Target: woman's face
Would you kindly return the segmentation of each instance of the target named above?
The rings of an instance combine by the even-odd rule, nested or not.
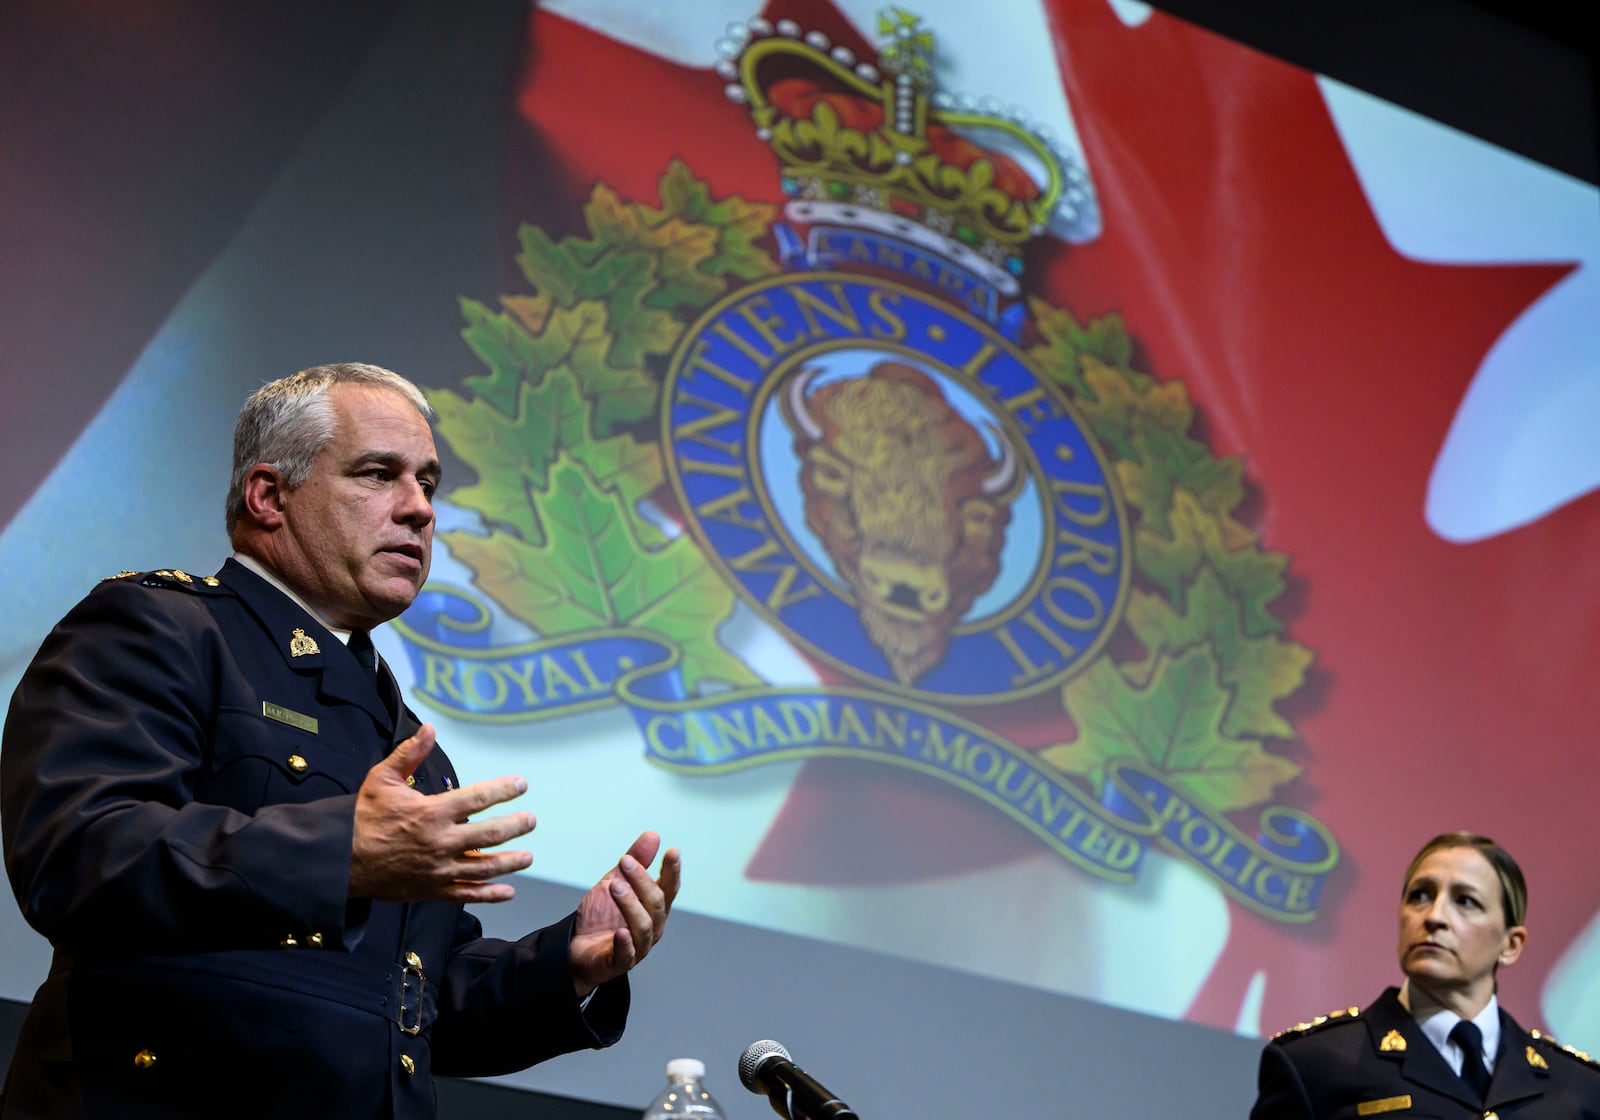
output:
[[[1402,970],[1412,982],[1438,998],[1448,992],[1458,992],[1477,1005],[1486,1002],[1493,989],[1496,966],[1511,963],[1519,954],[1527,932],[1522,926],[1508,928],[1499,879],[1486,857],[1473,847],[1449,847],[1432,851],[1417,865],[1405,887],[1399,918],[1399,957]]]

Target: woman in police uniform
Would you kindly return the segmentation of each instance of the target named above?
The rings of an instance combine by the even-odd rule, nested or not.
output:
[[[1497,1004],[1496,970],[1517,960],[1525,944],[1526,885],[1519,866],[1505,850],[1486,837],[1458,831],[1433,838],[1417,853],[1405,875],[1399,918],[1399,962],[1406,979],[1401,988],[1389,988],[1369,1007],[1336,1013],[1281,1033],[1263,1050],[1252,1120],[1297,1120],[1386,1115],[1441,1118],[1496,1117],[1507,1120],[1600,1120],[1600,1067],[1586,1056],[1524,1029]]]

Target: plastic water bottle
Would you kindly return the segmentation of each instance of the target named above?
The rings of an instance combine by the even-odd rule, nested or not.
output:
[[[679,1058],[669,1061],[666,1068],[667,1085],[643,1113],[643,1120],[726,1120],[726,1114],[704,1086],[705,1066],[701,1059]]]

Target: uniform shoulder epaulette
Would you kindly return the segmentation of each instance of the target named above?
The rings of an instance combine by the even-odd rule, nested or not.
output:
[[[114,575],[103,578],[101,582],[117,580],[137,580],[142,586],[198,591],[220,587],[220,580],[213,576],[197,577],[189,574],[180,569],[162,569],[162,570],[142,572],[127,570],[120,571]]]
[[[1274,1040],[1283,1040],[1301,1037],[1332,1025],[1356,1021],[1360,1014],[1360,1008],[1355,1006],[1336,1010],[1323,1015],[1319,1015],[1308,1021],[1302,1022],[1278,1032],[1273,1036]]]
[[[1600,1070],[1600,1061],[1586,1052],[1571,1046],[1560,1043],[1556,1038],[1548,1033],[1536,1029],[1529,1032],[1531,1036],[1535,1041],[1544,1043],[1552,1053],[1561,1053],[1596,1070]]]

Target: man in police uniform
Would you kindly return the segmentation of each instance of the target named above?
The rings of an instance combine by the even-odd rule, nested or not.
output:
[[[1457,831],[1434,838],[1417,854],[1406,874],[1400,916],[1399,958],[1406,980],[1401,989],[1389,988],[1371,1007],[1338,1011],[1280,1034],[1263,1050],[1253,1120],[1299,1120],[1380,1115],[1533,1120],[1600,1120],[1600,1069],[1589,1057],[1536,1032],[1527,1032],[1498,1005],[1494,987],[1498,968],[1515,963],[1525,943],[1526,886],[1520,869],[1508,853],[1486,837]]]
[[[629,1002],[626,974],[658,941],[679,885],[680,857],[670,850],[652,879],[660,838],[646,831],[566,919],[514,942],[487,939],[462,904],[510,899],[515,888],[495,879],[529,865],[529,852],[490,850],[533,829],[532,814],[477,815],[526,791],[520,777],[461,785],[427,726],[417,724],[366,632],[405,610],[429,572],[439,469],[426,402],[412,383],[376,366],[316,367],[264,387],[243,408],[237,429],[227,517],[235,554],[215,576],[130,572],[103,582],[52,631],[15,693],[0,750],[0,810],[7,870],[24,915],[55,946],[54,966],[31,1006],[8,1077],[2,1117],[431,1117],[435,1111],[433,1076],[505,1073],[566,1051],[609,1045],[621,1035]]]

